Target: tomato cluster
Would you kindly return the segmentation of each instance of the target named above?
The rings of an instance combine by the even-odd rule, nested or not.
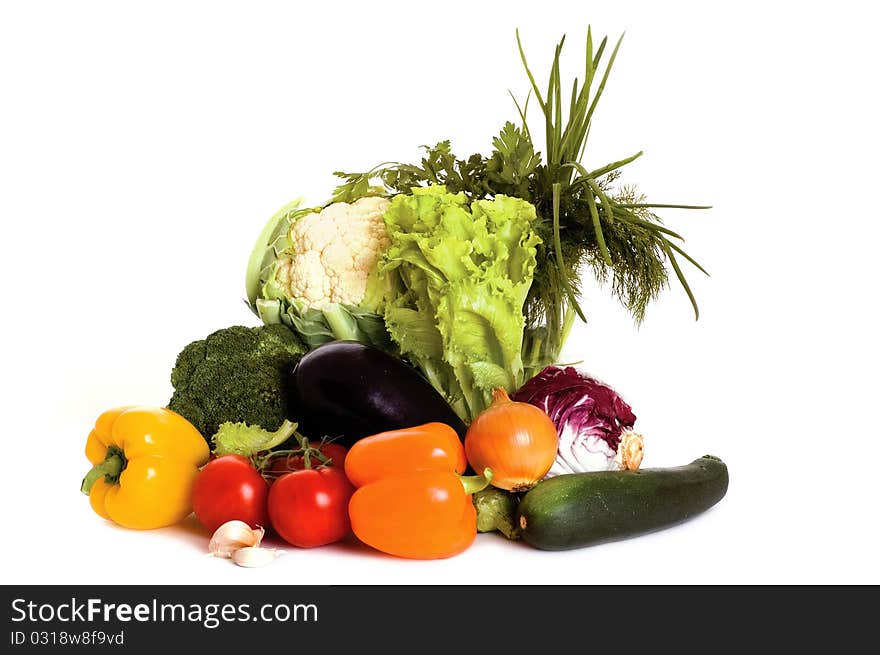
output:
[[[303,454],[281,455],[271,458],[259,472],[247,458],[237,455],[225,455],[212,460],[201,470],[194,484],[192,500],[194,512],[201,523],[212,532],[225,522],[238,519],[256,527],[271,527],[284,540],[298,547],[315,547],[335,542],[345,537],[351,529],[347,506],[354,489],[346,477],[343,467],[347,451],[342,445],[327,443],[317,448],[318,455],[312,454],[307,459]]]

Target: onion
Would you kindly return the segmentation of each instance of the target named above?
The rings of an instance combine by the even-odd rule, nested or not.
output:
[[[493,393],[493,404],[472,422],[465,436],[465,452],[472,467],[479,472],[489,467],[493,472],[492,485],[505,490],[517,492],[528,490],[546,475],[555,460],[558,446],[558,438],[555,425],[544,411],[528,403],[512,401],[503,388],[497,388]]]

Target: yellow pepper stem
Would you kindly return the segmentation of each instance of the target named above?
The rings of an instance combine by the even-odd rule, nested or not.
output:
[[[116,482],[120,474],[125,468],[127,461],[122,450],[111,446],[108,450],[105,460],[95,465],[84,478],[81,485],[81,490],[84,494],[89,495],[92,487],[99,478],[103,477],[109,482]]]

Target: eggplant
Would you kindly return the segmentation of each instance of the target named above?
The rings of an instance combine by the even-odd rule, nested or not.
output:
[[[334,341],[320,345],[302,357],[292,372],[292,384],[288,385],[288,405],[293,418],[299,423],[299,430],[309,438],[329,437],[348,447],[361,438],[386,431],[406,428],[431,422],[442,422],[453,428],[463,441],[467,427],[438,391],[415,369],[396,357],[376,348],[354,341]]]

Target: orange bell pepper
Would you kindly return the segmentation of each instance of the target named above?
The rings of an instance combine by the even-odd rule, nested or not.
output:
[[[360,440],[352,446],[345,461],[345,473],[357,488],[349,503],[349,514],[353,531],[361,541],[380,551],[400,557],[415,559],[432,559],[445,558],[461,553],[472,544],[476,536],[476,513],[470,494],[488,485],[491,472],[487,470],[483,476],[461,477],[467,465],[462,444],[454,430],[444,424],[432,423],[412,428],[382,433]]]
[[[463,473],[467,467],[466,455],[458,434],[449,426],[443,423],[434,422],[410,428],[385,432],[358,441],[350,449],[346,457],[345,472],[352,484],[358,488],[399,471],[436,470]]]

